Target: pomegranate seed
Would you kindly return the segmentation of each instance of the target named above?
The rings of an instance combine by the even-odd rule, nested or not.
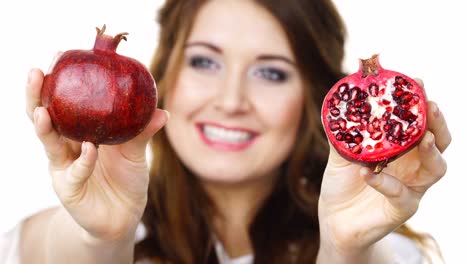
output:
[[[340,115],[340,110],[338,108],[334,107],[330,110],[331,115],[336,117]]]
[[[338,92],[340,93],[344,93],[342,92],[348,91],[349,87],[349,84],[347,83],[343,83],[339,85]]]
[[[376,131],[376,132],[371,134],[371,139],[376,140],[380,140],[382,138],[383,134],[384,133],[380,131]]]
[[[399,133],[401,133],[402,128],[402,124],[399,122],[393,126],[393,134],[395,135]]]
[[[345,119],[341,118],[340,117],[337,121],[339,125],[339,127],[343,130],[347,129],[346,128],[347,122]]]
[[[362,151],[362,147],[361,145],[357,145],[353,147],[352,147],[351,151],[356,154],[360,154]]]
[[[339,125],[338,121],[334,120],[329,123],[329,124],[331,131],[336,131],[340,129],[340,125]]]
[[[398,100],[399,97],[404,93],[403,89],[399,88],[395,89],[395,90],[393,94],[394,100]]]
[[[357,109],[353,102],[348,102],[346,106],[347,109],[349,113],[353,113],[357,112]]]
[[[339,104],[341,100],[341,98],[339,94],[338,93],[334,93],[332,96],[331,100],[333,100],[333,103],[335,106]]]
[[[408,83],[408,81],[404,79],[404,78],[400,76],[396,76],[395,79],[395,83],[397,83],[401,85],[407,85]]]
[[[375,129],[374,128],[372,124],[370,124],[367,126],[367,130],[369,133],[373,133]]]
[[[413,97],[411,101],[410,100],[410,105],[413,106],[417,104],[418,104],[420,99],[418,95],[413,95]]]
[[[346,133],[344,136],[344,141],[347,143],[352,143],[354,142],[354,138],[350,133]]]
[[[386,90],[384,89],[386,88],[384,88],[380,90],[378,96],[381,97],[384,95]]]
[[[343,141],[344,139],[345,134],[342,132],[338,132],[336,135],[336,139],[340,141]]]
[[[412,107],[408,104],[402,104],[401,107],[403,109],[408,110]]]
[[[369,95],[367,94],[369,93],[361,92],[360,91],[358,98],[356,99],[361,100],[366,100]]]
[[[370,113],[372,108],[370,104],[371,103],[365,102],[364,102],[360,109],[361,113]]]
[[[417,136],[420,132],[420,130],[418,128],[414,127],[414,131],[413,131],[409,134],[414,137],[415,136]]]
[[[350,96],[349,92],[346,91],[346,92],[341,93],[341,99],[346,102],[350,100]]]
[[[363,139],[364,139],[362,135],[361,134],[357,134],[354,139],[354,142],[358,144],[362,143]]]
[[[385,105],[390,105],[391,102],[385,99],[382,99],[382,103]]]
[[[391,115],[391,108],[390,111],[386,111],[382,116],[382,120],[386,121],[390,119]]]
[[[376,129],[380,127],[380,120],[376,119],[375,118],[372,122],[372,126]]]
[[[350,92],[350,99],[352,100],[356,100],[358,97],[360,93],[360,88],[358,87],[353,87]]]
[[[410,126],[406,129],[405,134],[410,134],[414,131],[415,127],[414,126]]]
[[[410,102],[413,98],[413,94],[410,92],[407,92],[403,93],[403,94],[400,99],[403,104],[406,104]]]
[[[378,96],[379,92],[379,88],[376,83],[371,83],[368,88],[369,92],[369,96],[370,95],[374,97]]]
[[[349,114],[347,117],[347,119],[353,122],[360,122],[361,118],[362,117],[358,114],[360,113],[357,113],[353,114]]]
[[[388,124],[386,124],[383,126],[383,130],[387,132],[391,130],[393,126],[392,125],[387,123]]]

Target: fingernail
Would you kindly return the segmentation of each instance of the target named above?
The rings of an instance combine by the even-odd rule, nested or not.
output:
[[[88,147],[85,141],[83,141],[82,146],[82,151],[81,149],[82,153],[82,156],[85,157],[87,153],[88,149]]]
[[[32,71],[31,69],[28,73],[27,80],[27,84],[30,84],[32,77]]]
[[[38,110],[39,107],[36,107],[34,110],[33,116],[35,124],[36,123],[37,123],[39,119],[39,115]]]
[[[435,138],[433,134],[431,133],[430,132],[430,137],[428,141],[428,144],[427,145],[430,150],[435,144]]]
[[[440,116],[440,111],[439,107],[435,104],[434,103],[435,108],[433,114],[435,118],[439,118]]]
[[[169,112],[166,110],[163,111],[167,114],[166,115],[168,120],[170,119],[170,112]]]

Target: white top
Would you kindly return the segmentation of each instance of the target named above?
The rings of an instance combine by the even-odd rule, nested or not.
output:
[[[391,233],[384,238],[394,249],[395,258],[393,263],[398,264],[422,264],[423,260],[422,255],[412,240],[402,235],[395,233]],[[22,225],[22,221],[20,223],[7,233],[0,235],[0,264],[21,264],[19,256],[19,242]],[[215,248],[220,264],[252,264],[254,259],[254,255],[247,255],[235,258],[230,258],[220,242],[216,240]],[[137,230],[136,237],[137,241],[141,240],[145,234],[144,226],[141,223]],[[141,261],[136,264],[144,264],[149,263],[146,261]]]

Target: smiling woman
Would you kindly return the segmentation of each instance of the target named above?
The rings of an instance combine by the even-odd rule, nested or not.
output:
[[[278,23],[272,23],[273,19],[269,13],[249,2],[238,3],[214,1],[206,4],[200,11],[182,52],[183,59],[173,89],[168,89],[163,105],[171,114],[171,121],[166,126],[166,133],[171,145],[185,165],[194,173],[208,182],[259,183],[254,189],[260,190],[271,185],[272,178],[263,176],[272,173],[291,151],[300,121],[303,104],[302,83],[285,35],[279,33],[283,31]],[[238,16],[225,16],[226,9],[236,12]],[[225,193],[224,189],[213,186],[212,192]],[[224,30],[235,23],[236,27],[226,34]],[[236,164],[237,170],[232,170],[232,164]],[[273,104],[283,107],[271,107]]]
[[[40,69],[32,69],[27,87],[27,113],[47,154],[53,186],[61,205],[23,220],[5,241],[9,242],[8,256],[19,256],[23,262],[66,263],[72,258],[79,263],[218,263],[229,264],[300,263],[421,263],[426,252],[425,243],[431,239],[408,228],[407,222],[416,212],[424,193],[445,174],[446,164],[441,154],[450,143],[450,135],[443,116],[434,102],[428,100],[428,130],[417,147],[377,175],[371,174],[367,169],[342,159],[328,144],[319,119],[322,101],[329,88],[344,75],[342,65],[345,52],[345,27],[333,3],[328,0],[313,1],[301,0],[280,1],[226,0],[219,1],[167,0],[158,13],[160,32],[150,70],[157,84],[160,104],[146,129],[134,139],[121,145],[96,147],[89,142],[76,142],[65,139],[53,129],[49,114],[38,102],[44,75]],[[150,142],[151,156],[145,155]],[[406,176],[411,176],[414,181],[404,182]],[[419,165],[409,170],[407,163]],[[427,170],[436,165],[440,170]]]

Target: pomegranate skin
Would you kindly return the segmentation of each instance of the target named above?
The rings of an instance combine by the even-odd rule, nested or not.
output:
[[[358,72],[347,76],[340,80],[333,86],[325,97],[322,107],[322,123],[326,134],[331,144],[342,157],[352,162],[358,163],[364,166],[373,168],[375,173],[379,172],[390,162],[396,159],[416,146],[422,138],[426,129],[426,103],[424,91],[417,82],[404,74],[382,68],[378,60],[378,55],[374,55],[371,59],[361,60],[360,68]]]
[[[97,145],[102,144],[110,145],[123,143],[135,137],[147,126],[157,105],[157,93],[155,81],[144,65],[134,59],[117,54],[115,50],[120,40],[125,38],[123,33],[113,38],[103,34],[105,27],[98,32],[93,50],[68,50],[58,59],[50,73],[45,76],[41,94],[41,100],[43,105],[49,112],[54,128],[62,135],[73,140],[91,142]]]

